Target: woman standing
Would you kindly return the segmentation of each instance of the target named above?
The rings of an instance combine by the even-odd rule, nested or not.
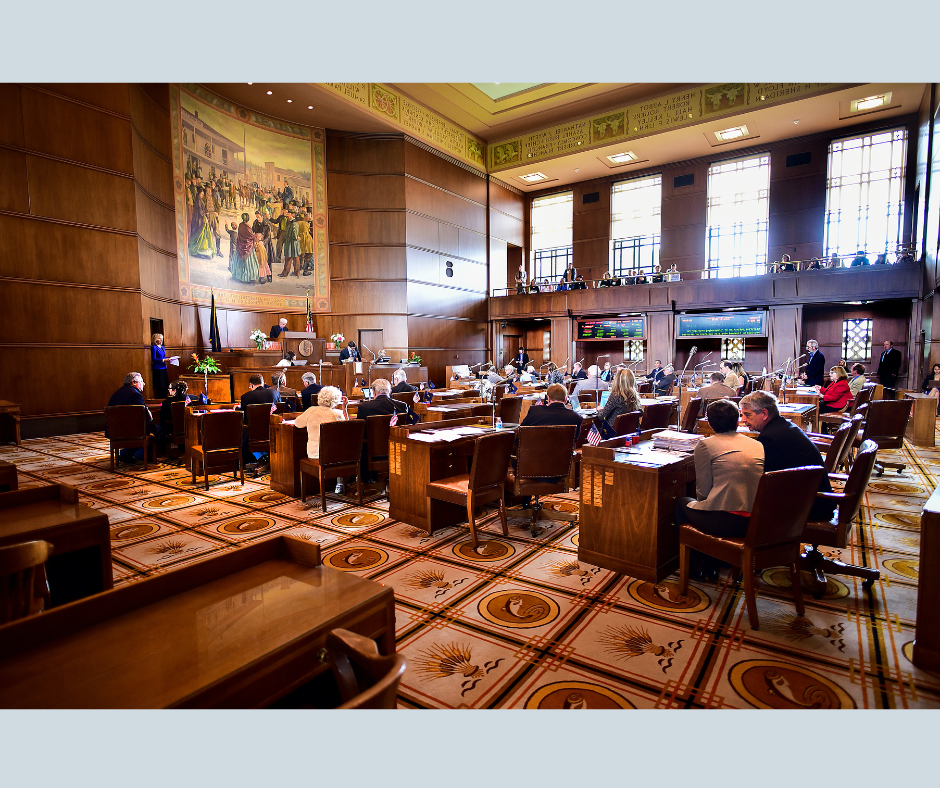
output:
[[[608,429],[613,433],[613,427],[617,417],[623,414],[641,410],[634,374],[630,369],[622,368],[615,373],[607,402],[604,407],[598,410],[595,417],[598,423],[603,422]]]
[[[168,375],[166,365],[166,352],[163,346],[164,338],[162,334],[154,333],[151,339],[151,363],[153,383],[156,397],[161,399],[166,398],[169,384]]]
[[[833,366],[829,373],[830,380],[825,387],[817,386],[817,391],[822,394],[822,402],[820,406],[820,414],[843,411],[852,399],[852,394],[848,383],[847,374],[842,366]]]
[[[243,212],[241,216],[242,220],[237,229],[235,256],[232,265],[232,276],[238,281],[247,283],[256,281],[259,277],[259,266],[255,251],[255,235],[248,224],[249,214]]]

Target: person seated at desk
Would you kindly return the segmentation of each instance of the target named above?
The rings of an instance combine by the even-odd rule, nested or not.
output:
[[[613,434],[613,427],[617,417],[624,414],[641,410],[639,395],[636,389],[635,377],[632,371],[626,367],[616,370],[610,390],[610,394],[605,405],[596,412],[595,422],[606,422],[610,434]],[[603,435],[609,432],[601,429]]]
[[[526,368],[524,372],[519,376],[519,383],[533,383],[537,378],[534,367],[530,363]]]
[[[303,411],[314,406],[314,400],[322,389],[324,387],[317,384],[316,374],[310,372],[302,374],[302,380],[306,387],[301,390],[300,394]]]
[[[407,374],[404,369],[398,368],[393,374],[394,387],[391,389],[392,393],[404,393],[417,391],[417,388],[407,383]]]
[[[572,369],[572,375],[571,375],[574,380],[582,380],[587,378],[588,376],[587,372],[585,372],[582,366],[581,362],[575,362]]]
[[[292,412],[294,409],[292,403],[283,399],[287,396],[294,397],[298,396],[298,392],[294,389],[286,386],[286,376],[283,372],[279,373],[276,372],[271,374],[271,388],[278,393],[279,401],[285,401],[286,410]]]
[[[275,366],[282,367],[293,366],[296,358],[296,354],[292,351],[287,351],[286,357],[280,360]]]
[[[646,375],[646,380],[655,383],[662,379],[665,374],[664,370],[662,366],[662,361],[659,359],[655,359],[653,369]]]
[[[354,341],[350,340],[347,344],[347,347],[341,350],[340,355],[340,362],[350,361],[357,362],[362,360],[361,355]]]
[[[280,396],[276,389],[264,386],[263,377],[260,373],[255,373],[250,376],[248,381],[249,391],[244,393],[240,399],[240,407],[244,414],[247,421],[247,413],[246,406],[253,404],[273,404],[281,401]]]
[[[737,392],[741,385],[741,381],[739,377],[735,372],[730,361],[726,360],[722,360],[720,364],[720,370],[724,377],[724,384]]]
[[[853,377],[848,382],[849,388],[853,397],[857,395],[860,390],[868,383],[865,374],[865,368],[861,363],[857,363],[852,366]]]
[[[294,424],[295,428],[305,428],[307,432],[307,457],[313,459],[319,459],[319,424],[328,423],[348,419],[347,407],[348,401],[340,389],[332,386],[321,386],[316,394],[316,404],[308,408],[296,418]]]
[[[499,385],[506,382],[498,373],[495,366],[490,366],[487,370],[484,378],[491,386]]]
[[[694,449],[694,457],[696,476],[696,499],[681,496],[675,500],[674,512],[676,525],[690,524],[702,532],[719,537],[741,538],[746,535],[750,516],[765,463],[765,448],[759,441],[737,432],[739,413],[738,407],[726,398],[711,403],[707,413],[707,420],[715,434],[701,440]],[[708,557],[694,552],[692,558],[692,574],[700,577],[707,574],[717,579],[718,564]]]
[[[166,437],[173,435],[173,429],[172,406],[173,402],[185,402],[188,385],[183,381],[178,381],[180,380],[169,383],[169,396],[163,400],[159,417],[160,427]]]
[[[379,378],[372,381],[374,399],[360,401],[357,410],[356,419],[365,419],[370,416],[398,414],[399,421],[401,425],[418,423],[419,419],[416,413],[404,403],[391,399],[391,385],[387,379]],[[370,483],[375,481],[375,475],[368,471],[367,447],[364,441],[362,450],[360,466],[360,480]]]
[[[814,465],[824,466],[824,461],[818,449],[797,425],[781,417],[777,406],[778,400],[774,395],[764,391],[754,391],[741,399],[741,416],[749,428],[760,433],[757,439],[764,447],[764,472],[768,472]],[[810,511],[810,519],[814,521],[829,521],[835,511],[835,502],[818,496]],[[828,474],[823,474],[818,488],[818,492],[832,492]]]
[[[530,357],[525,351],[524,347],[520,344],[517,354],[511,363],[515,370],[521,374],[529,363],[530,361]]]
[[[154,421],[152,414],[146,404],[142,393],[145,385],[142,375],[138,372],[130,372],[125,376],[123,385],[109,399],[107,406],[136,405],[144,405],[148,427],[148,433],[154,435],[158,440],[162,440],[162,430]],[[127,448],[119,450],[119,460],[126,463],[133,461],[139,451],[143,458],[142,449]],[[104,437],[108,437],[106,428]]]
[[[578,381],[571,395],[571,396],[577,399],[580,392],[595,391],[605,391],[609,389],[609,384],[605,381],[601,380],[599,376],[599,368],[595,365],[591,365],[588,370],[587,377]]]
[[[847,374],[844,368],[840,366],[833,366],[829,372],[829,380],[826,385],[816,387],[818,392],[823,396],[820,405],[820,414],[836,412],[844,410],[853,397],[848,383]]]
[[[613,377],[613,372],[609,361],[605,363],[604,368],[600,375],[600,379],[606,382],[610,383]]]
[[[566,407],[567,392],[565,386],[556,383],[549,386],[546,393],[547,405],[534,405],[530,407],[520,426],[526,427],[533,426],[576,425],[576,441],[584,418]]]
[[[270,333],[270,339],[274,340],[278,338],[281,333],[287,331],[287,319],[281,318],[276,326],[272,326]]]
[[[669,364],[663,369],[664,375],[654,384],[653,393],[657,395],[663,395],[667,394],[675,382],[677,377],[673,365]]]
[[[703,402],[707,401],[733,397],[737,396],[736,390],[724,384],[724,375],[720,372],[713,372],[710,376],[710,385],[701,387],[696,394]]]

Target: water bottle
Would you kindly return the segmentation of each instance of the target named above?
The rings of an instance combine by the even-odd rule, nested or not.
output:
[[[502,420],[500,417],[496,417],[495,422],[495,429],[497,430],[501,430],[503,426]]]

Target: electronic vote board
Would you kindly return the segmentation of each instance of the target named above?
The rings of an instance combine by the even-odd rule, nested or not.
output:
[[[577,340],[637,339],[644,338],[644,320],[642,316],[624,319],[607,319],[585,320],[578,321],[577,328]]]
[[[761,337],[766,336],[766,310],[742,311],[676,315],[676,338],[717,337]]]

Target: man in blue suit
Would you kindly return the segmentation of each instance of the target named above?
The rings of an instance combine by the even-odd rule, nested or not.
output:
[[[155,424],[151,413],[146,404],[142,393],[145,385],[143,378],[139,372],[130,372],[125,376],[123,385],[112,395],[107,403],[108,407],[124,405],[137,405],[144,406],[149,433],[158,437],[162,437],[162,432],[159,426]],[[118,459],[122,462],[131,462],[140,449],[120,449]]]
[[[809,353],[805,371],[800,376],[806,386],[822,386],[825,376],[825,357],[818,349],[818,341],[810,339],[806,345],[806,349]]]

